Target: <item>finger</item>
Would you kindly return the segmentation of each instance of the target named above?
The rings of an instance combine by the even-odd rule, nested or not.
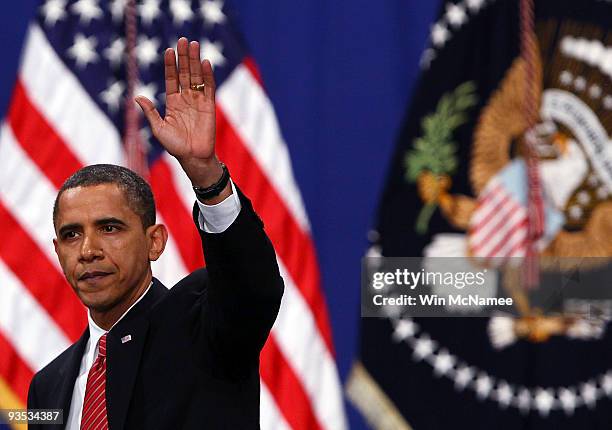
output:
[[[178,74],[176,64],[176,58],[174,50],[175,49],[169,48],[165,51],[164,58],[165,72],[165,76],[166,96],[179,92]]]
[[[200,84],[203,82],[202,71],[202,67],[200,61],[200,45],[197,41],[193,41],[189,43],[189,58],[190,76],[191,84]]]
[[[136,102],[140,107],[149,123],[154,134],[156,134],[163,122],[163,120],[152,102],[147,98],[143,96],[137,96],[135,99]]]
[[[204,91],[206,95],[210,97],[214,100],[215,94],[216,85],[214,77],[213,70],[210,61],[206,59],[202,61],[201,65],[203,76],[202,75],[203,81],[206,85]]]
[[[188,42],[185,37],[181,37],[178,41],[177,45],[178,57],[178,65],[179,81],[182,91],[186,90],[190,88],[190,74],[189,65]]]

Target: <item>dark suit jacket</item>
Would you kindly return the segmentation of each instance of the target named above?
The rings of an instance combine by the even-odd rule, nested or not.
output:
[[[239,192],[242,208],[236,221],[222,234],[208,234],[200,231],[207,267],[193,272],[168,291],[157,279],[144,297],[107,335],[107,409],[110,429],[259,429],[259,354],[278,312],[283,288],[273,248],[263,229],[263,224],[253,210],[250,202]],[[28,408],[62,408],[66,423],[74,387],[89,334],[87,329],[79,340],[38,373],[31,382],[28,398]],[[43,429],[62,429],[63,425],[39,427]],[[131,341],[122,344],[121,338],[131,334]],[[193,213],[196,224],[198,210],[196,205]]]

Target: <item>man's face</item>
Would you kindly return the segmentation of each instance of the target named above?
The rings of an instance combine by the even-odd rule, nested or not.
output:
[[[93,186],[81,187],[66,190],[60,197],[56,222],[56,233],[57,237],[54,241],[55,249],[65,276],[80,299],[92,312],[107,313],[115,310],[123,312],[144,290],[150,281],[150,261],[159,258],[165,244],[165,237],[160,238],[160,229],[163,230],[161,236],[165,234],[164,226],[157,225],[144,229],[140,218],[128,205],[123,191],[116,184],[102,184]]]

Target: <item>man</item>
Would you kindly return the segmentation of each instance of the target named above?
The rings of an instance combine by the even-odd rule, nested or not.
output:
[[[119,166],[101,165],[85,167],[69,178],[59,191],[54,209],[55,249],[67,280],[88,310],[89,326],[80,339],[34,377],[28,394],[28,408],[63,408],[64,424],[55,428],[82,429],[259,429],[259,354],[278,312],[283,286],[273,249],[250,203],[231,182],[226,169],[215,157],[215,85],[210,62],[199,60],[200,44],[181,38],[178,43],[178,71],[174,50],[168,49],[164,54],[166,85],[166,116],[162,119],[151,101],[143,97],[136,98],[159,141],[180,163],[193,184],[198,200],[194,208],[194,219],[202,239],[207,268],[196,271],[168,290],[152,276],[150,263],[162,254],[167,238],[166,227],[155,223],[155,207],[149,186],[133,172]]]

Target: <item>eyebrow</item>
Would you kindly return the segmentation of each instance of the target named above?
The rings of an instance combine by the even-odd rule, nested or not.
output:
[[[96,226],[100,226],[112,224],[124,226],[128,226],[125,222],[117,218],[113,217],[109,217],[105,218],[102,218],[95,221],[94,223]],[[67,231],[70,231],[76,229],[82,228],[82,224],[78,223],[70,223],[72,224],[67,224],[59,228],[58,232],[60,236]]]

